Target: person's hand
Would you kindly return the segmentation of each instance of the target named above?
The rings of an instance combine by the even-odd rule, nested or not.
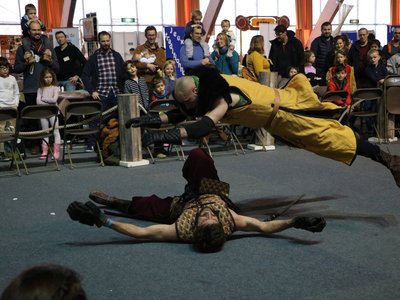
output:
[[[42,57],[42,59],[50,62],[52,61],[52,54],[50,50],[48,49],[46,49],[43,54]]]
[[[83,224],[91,226],[96,225],[98,228],[108,223],[108,218],[96,205],[89,201],[84,204],[80,202],[75,201],[68,206],[67,212],[72,220],[77,221]]]
[[[94,91],[91,96],[92,96],[92,98],[96,100],[100,100],[100,96],[98,92],[96,91]]]
[[[70,82],[74,83],[75,84],[78,82],[79,78],[79,77],[80,76],[77,75],[73,76],[69,78]]]
[[[159,143],[167,143],[172,144],[181,145],[182,141],[181,140],[180,130],[177,128],[165,131],[145,131],[142,137],[142,145],[146,147],[152,144]]]
[[[293,227],[296,228],[305,230],[313,232],[321,232],[324,228],[326,226],[326,222],[324,218],[322,217],[315,217],[299,216],[294,218],[293,223]]]
[[[32,53],[33,52],[28,51],[24,53],[24,59],[28,65],[30,65],[34,63],[35,61],[35,59]]]
[[[154,64],[147,64],[146,67],[153,72],[155,72],[157,70],[157,66]]]
[[[149,113],[149,114],[139,117],[133,118],[129,120],[125,123],[125,127],[127,128],[132,127],[145,127],[156,128],[160,128],[161,124],[161,120],[159,114],[157,113]]]
[[[210,61],[208,57],[207,57],[203,59],[202,59],[201,63],[203,64],[201,65],[206,65],[210,64]]]

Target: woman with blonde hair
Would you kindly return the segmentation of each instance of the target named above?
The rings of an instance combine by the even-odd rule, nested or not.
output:
[[[229,50],[229,41],[228,36],[222,32],[217,35],[215,45],[216,43],[216,48],[211,55],[211,58],[215,61],[215,65],[222,74],[232,75],[236,75],[238,73],[239,61],[240,61],[238,53],[234,50]]]
[[[270,61],[264,56],[265,52],[264,47],[264,39],[262,35],[255,35],[257,36],[253,36],[250,43],[250,47],[248,51],[247,60],[247,66],[258,78],[260,72],[270,72]]]

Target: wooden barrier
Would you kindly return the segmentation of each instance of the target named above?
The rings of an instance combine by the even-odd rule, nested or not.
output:
[[[121,157],[120,166],[128,167],[132,167],[145,165],[149,164],[149,160],[142,160],[142,154],[141,135],[140,128],[125,128],[125,123],[132,118],[140,116],[140,112],[138,104],[138,94],[118,94],[118,107],[120,139],[120,147]]]
[[[265,129],[261,128],[256,130],[256,144],[249,144],[248,147],[249,148],[253,150],[260,150],[264,149],[266,151],[271,150],[275,150],[274,139],[271,134],[268,133]],[[278,73],[276,72],[260,72],[258,78],[260,83],[264,85],[266,85],[272,88],[277,88],[278,82]]]

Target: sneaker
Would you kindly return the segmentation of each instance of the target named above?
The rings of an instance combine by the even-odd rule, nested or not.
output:
[[[156,156],[157,158],[162,159],[166,158],[168,156],[166,154],[162,153],[158,153]]]
[[[85,151],[86,153],[90,153],[94,152],[94,146],[87,146],[86,150]]]

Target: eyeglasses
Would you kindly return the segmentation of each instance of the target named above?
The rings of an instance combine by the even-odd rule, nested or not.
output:
[[[275,32],[275,36],[279,36],[284,33],[282,32]]]

